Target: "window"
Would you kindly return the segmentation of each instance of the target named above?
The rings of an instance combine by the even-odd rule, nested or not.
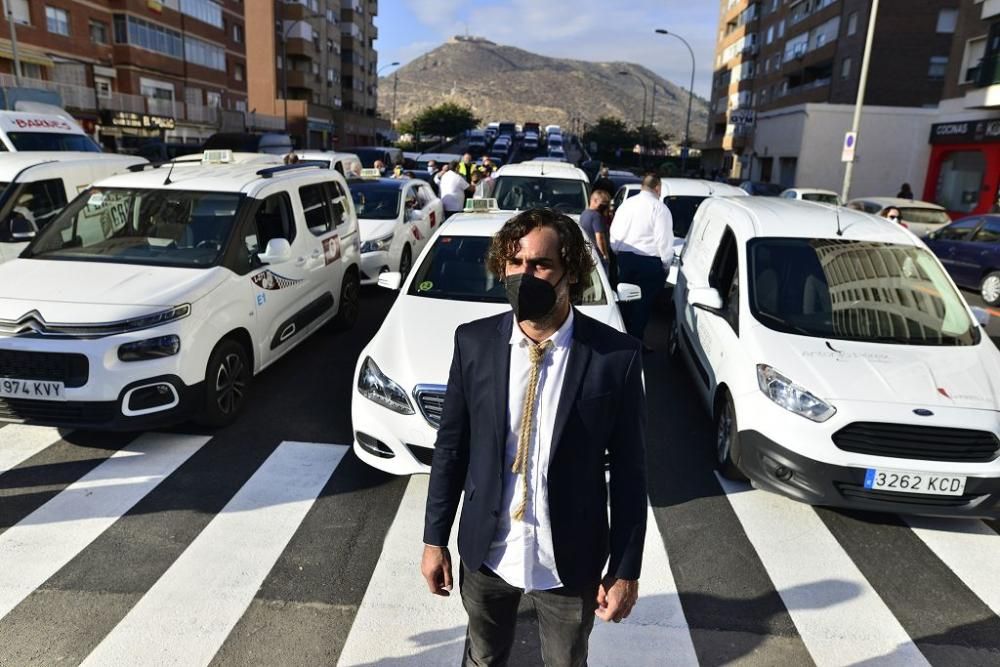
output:
[[[967,241],[972,233],[981,222],[981,218],[972,218],[948,225],[937,231],[934,236],[935,240],[948,241]]]
[[[739,329],[738,315],[739,311],[738,259],[737,244],[733,232],[727,227],[724,232],[709,274],[709,284],[718,291],[723,300],[722,316],[738,335]]]
[[[1000,243],[1000,222],[994,219],[989,219],[973,237],[973,241],[979,243],[986,243],[993,244]]]
[[[45,227],[53,218],[67,203],[64,186],[61,179],[52,179],[25,184],[16,196],[12,210],[13,216],[20,216],[32,223],[37,231]]]
[[[948,60],[948,56],[932,56],[929,61],[928,78],[932,80],[938,80],[943,79],[947,71]]]
[[[940,34],[951,34],[955,32],[957,24],[958,14],[958,9],[941,9],[938,14],[936,32]]]
[[[986,36],[967,40],[965,46],[963,58],[963,64],[959,76],[959,83],[974,83],[978,75],[979,68],[985,55],[987,40]]]
[[[46,21],[47,31],[51,33],[69,36],[69,17],[67,12],[62,9],[46,6]]]
[[[94,76],[94,86],[97,97],[110,100],[112,92],[112,84],[110,79],[101,77]]]
[[[244,40],[244,27],[238,24],[234,24],[232,30],[232,38],[234,42],[238,43],[242,43]]]
[[[321,236],[332,230],[332,223],[322,183],[317,183],[300,187],[299,194],[304,215],[307,226],[314,236]]]
[[[181,12],[186,15],[218,28],[223,28],[222,9],[220,5],[210,0],[181,0],[180,4]]]
[[[221,93],[213,91],[206,91],[206,102],[208,107],[213,108],[221,108]]]
[[[858,14],[856,11],[850,13],[848,17],[847,32],[847,36],[852,36],[857,33],[858,23]]]
[[[842,60],[841,67],[841,78],[846,79],[850,78],[851,74],[852,59],[850,57],[846,57]]]
[[[183,57],[184,50],[182,37],[179,32],[130,16],[116,15],[114,19],[114,38],[117,43],[124,43],[179,59]]]
[[[234,78],[238,81],[243,81],[245,78],[245,69],[244,65],[240,63],[236,63],[233,68]]]
[[[326,183],[327,194],[330,204],[330,209],[334,226],[338,227],[346,222],[345,213],[351,199],[351,195],[346,195],[339,184],[333,181]]]
[[[108,27],[106,23],[91,20],[89,23],[90,41],[97,44],[109,44],[108,31]]]
[[[34,79],[43,79],[42,70],[42,66],[36,63],[32,63],[22,62],[21,65],[22,73],[24,77]]]
[[[282,192],[270,196],[264,199],[259,206],[254,217],[254,224],[250,228],[244,239],[246,250],[252,255],[265,250],[269,241],[278,238],[284,238],[291,243],[295,237],[295,224],[291,209],[290,200],[287,193]]]
[[[225,51],[222,47],[188,36],[184,41],[185,58],[188,62],[221,71],[226,71],[225,55]]]
[[[14,21],[20,24],[30,25],[30,14],[28,0],[7,0],[6,5]]]

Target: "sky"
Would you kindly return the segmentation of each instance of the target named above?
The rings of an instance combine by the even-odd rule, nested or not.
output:
[[[707,99],[710,94],[719,6],[718,0],[630,0],[626,3],[602,0],[380,0],[376,24],[380,33],[376,43],[381,75],[391,74],[390,62],[398,61],[404,65],[456,35],[466,33],[543,55],[593,61],[622,61],[639,63],[683,88],[690,84],[691,58],[683,43],[671,36],[654,34],[654,29],[661,28],[676,33],[690,44],[695,58],[695,93]]]

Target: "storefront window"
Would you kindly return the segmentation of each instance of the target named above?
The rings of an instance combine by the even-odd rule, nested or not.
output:
[[[942,161],[934,201],[950,211],[963,212],[971,212],[977,207],[986,166],[986,157],[981,151],[959,151],[948,154]]]

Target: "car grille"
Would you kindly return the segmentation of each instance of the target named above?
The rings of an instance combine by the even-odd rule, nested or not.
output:
[[[21,351],[17,350],[0,350],[0,377],[44,381],[59,381],[69,388],[82,387],[87,383],[89,375],[89,363],[87,357],[81,354]]]
[[[62,425],[82,426],[91,425],[102,425],[115,419],[117,407],[114,402],[105,403],[44,401],[25,399],[0,398],[0,420],[4,420],[57,426]]]
[[[436,429],[439,428],[443,411],[444,399],[446,387],[439,385],[418,385],[414,390],[414,397],[421,413],[427,422]]]
[[[843,451],[879,456],[949,462],[987,462],[996,459],[1000,451],[1000,442],[993,433],[965,429],[899,424],[858,422],[848,425],[833,435],[834,444]]]
[[[835,483],[836,488],[846,500],[861,500],[900,503],[930,507],[961,507],[967,505],[981,496],[976,494],[966,494],[958,496],[948,496],[940,495],[900,493],[882,490],[873,490],[867,489],[860,485],[841,483]]]

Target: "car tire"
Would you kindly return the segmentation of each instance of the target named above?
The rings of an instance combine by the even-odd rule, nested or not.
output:
[[[353,270],[348,270],[343,277],[338,311],[331,323],[333,330],[338,331],[345,331],[351,329],[358,320],[360,308],[360,282],[357,272]]]
[[[211,355],[206,369],[204,405],[198,419],[199,423],[214,428],[220,428],[235,422],[245,403],[252,376],[252,369],[247,351],[243,345],[232,339],[225,339],[216,346]]]
[[[676,318],[675,317],[669,328],[667,351],[669,356],[672,358],[677,358],[679,354],[680,337]]]
[[[1000,305],[1000,271],[993,271],[986,275],[982,280],[980,284],[980,294],[985,303],[991,306],[996,306]]]
[[[402,280],[404,283],[412,267],[412,253],[409,244],[405,244],[402,251],[399,264],[399,272],[402,276]]]
[[[734,451],[739,457],[739,435],[734,404],[728,392],[724,391],[718,402],[718,407],[716,411],[716,429],[715,452],[717,470],[726,479],[738,481],[747,481],[746,475],[740,470],[734,457]]]

